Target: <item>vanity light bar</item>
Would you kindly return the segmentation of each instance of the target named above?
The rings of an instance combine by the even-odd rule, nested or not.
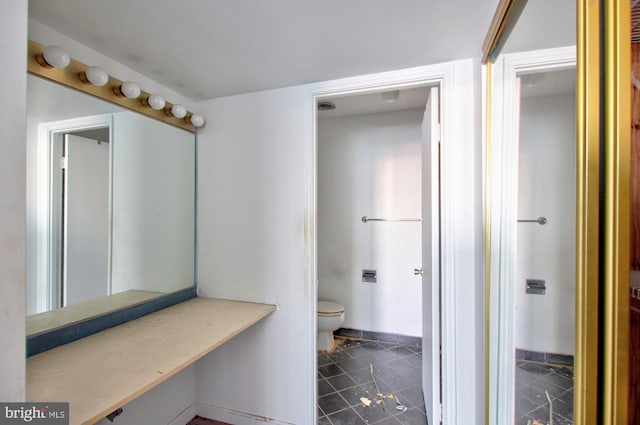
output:
[[[109,75],[99,67],[90,67],[69,57],[64,50],[56,46],[49,46],[45,56],[45,47],[29,39],[28,48],[28,72],[72,88],[150,117],[191,132],[195,133],[197,128],[204,126],[206,120],[202,114],[188,112],[184,106],[167,102],[162,96],[145,92],[136,83],[129,81],[123,82]],[[64,58],[65,54],[69,60],[67,65],[63,67],[65,61],[57,59]]]

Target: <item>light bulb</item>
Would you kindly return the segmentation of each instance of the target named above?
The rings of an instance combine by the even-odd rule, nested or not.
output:
[[[70,63],[71,59],[69,54],[63,49],[57,46],[52,45],[48,46],[44,49],[43,56],[45,62],[52,67],[59,68],[63,68],[67,67]]]
[[[174,117],[179,118],[183,118],[186,116],[187,112],[186,108],[183,106],[178,104],[174,104],[171,108],[171,113]]]
[[[89,66],[85,72],[85,77],[92,85],[97,86],[102,86],[106,85],[109,80],[109,76],[105,71],[98,67],[94,66]]]
[[[139,97],[141,93],[141,90],[139,86],[133,82],[129,81],[126,81],[121,84],[120,88],[120,92],[126,97],[130,99],[135,99]]]
[[[165,100],[162,96],[155,94],[151,95],[147,98],[147,103],[152,109],[157,110],[162,110],[165,106]]]
[[[190,120],[191,124],[198,128],[203,126],[205,123],[205,119],[203,115],[198,113],[195,113],[191,115]]]

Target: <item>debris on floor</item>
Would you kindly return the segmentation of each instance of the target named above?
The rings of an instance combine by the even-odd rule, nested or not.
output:
[[[370,407],[372,403],[372,400],[368,398],[364,397],[361,397],[360,400],[365,407]]]
[[[401,404],[397,396],[393,394],[383,394],[380,390],[375,378],[373,371],[373,366],[370,362],[370,374],[376,390],[376,397],[375,404],[379,404],[386,411],[384,400],[387,399],[395,400],[397,405],[395,409],[403,413],[407,411],[408,407]],[[360,400],[365,407],[371,407],[374,401],[369,398],[365,397],[361,397]]]
[[[401,411],[403,413],[407,411],[408,409],[408,407],[403,405],[398,405],[397,407],[396,405],[396,410]]]
[[[407,411],[408,409],[408,407],[400,403],[399,399],[397,396],[393,397],[393,395],[391,395],[391,398],[396,398],[395,399],[397,404],[396,409],[397,410],[402,412],[403,413]]]
[[[318,423],[370,424],[375,423],[383,418],[394,418],[391,422],[420,425],[427,425],[422,389],[422,356],[419,346],[378,341],[336,337],[339,345],[334,354],[318,353]],[[399,409],[398,404],[407,406],[407,412]],[[360,397],[371,400],[367,407]],[[371,363],[375,377],[371,377]],[[376,391],[374,379],[379,387]],[[386,411],[382,408],[383,400]]]
[[[386,409],[384,403],[384,396],[381,392],[375,378],[373,371],[373,366],[371,362],[370,365],[370,374],[376,390],[376,394],[378,398],[377,403],[382,405],[382,409],[386,411]]]
[[[553,403],[551,398],[547,390],[545,390],[545,394],[549,404],[549,425],[553,425]]]
[[[531,420],[530,418],[527,422],[527,425],[554,425],[553,418],[553,402],[547,390],[545,390],[545,395],[547,400],[549,404],[549,422],[547,423],[536,420]]]

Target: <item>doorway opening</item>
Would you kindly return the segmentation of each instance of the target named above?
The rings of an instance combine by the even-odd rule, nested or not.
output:
[[[64,307],[108,295],[109,291],[109,227],[110,181],[109,126],[88,129],[72,130],[55,134],[52,140],[52,163],[61,166],[52,168],[52,206],[53,228],[59,239],[59,245],[51,247],[55,262],[59,264],[59,273],[54,280],[52,297],[55,302],[54,308]]]
[[[349,94],[336,94],[318,99],[317,126],[317,278],[318,299],[340,305],[342,315],[335,331],[337,347],[326,345],[322,325],[318,333],[318,348],[329,352],[318,351],[318,423],[346,420],[369,422],[384,419],[403,421],[438,423],[441,409],[440,350],[441,346],[440,311],[440,85],[423,85]],[[318,322],[326,319],[318,311]]]
[[[106,115],[43,123],[38,126],[38,159],[42,172],[38,173],[38,198],[39,234],[37,263],[38,283],[34,299],[38,300],[38,311],[42,312],[64,307],[110,294],[111,200],[111,161],[112,153],[111,116]]]

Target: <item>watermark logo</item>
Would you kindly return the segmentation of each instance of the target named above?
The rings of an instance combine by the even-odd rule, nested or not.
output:
[[[58,402],[54,403],[0,403],[0,425],[30,424],[45,425],[69,425],[69,403],[63,403]]]

